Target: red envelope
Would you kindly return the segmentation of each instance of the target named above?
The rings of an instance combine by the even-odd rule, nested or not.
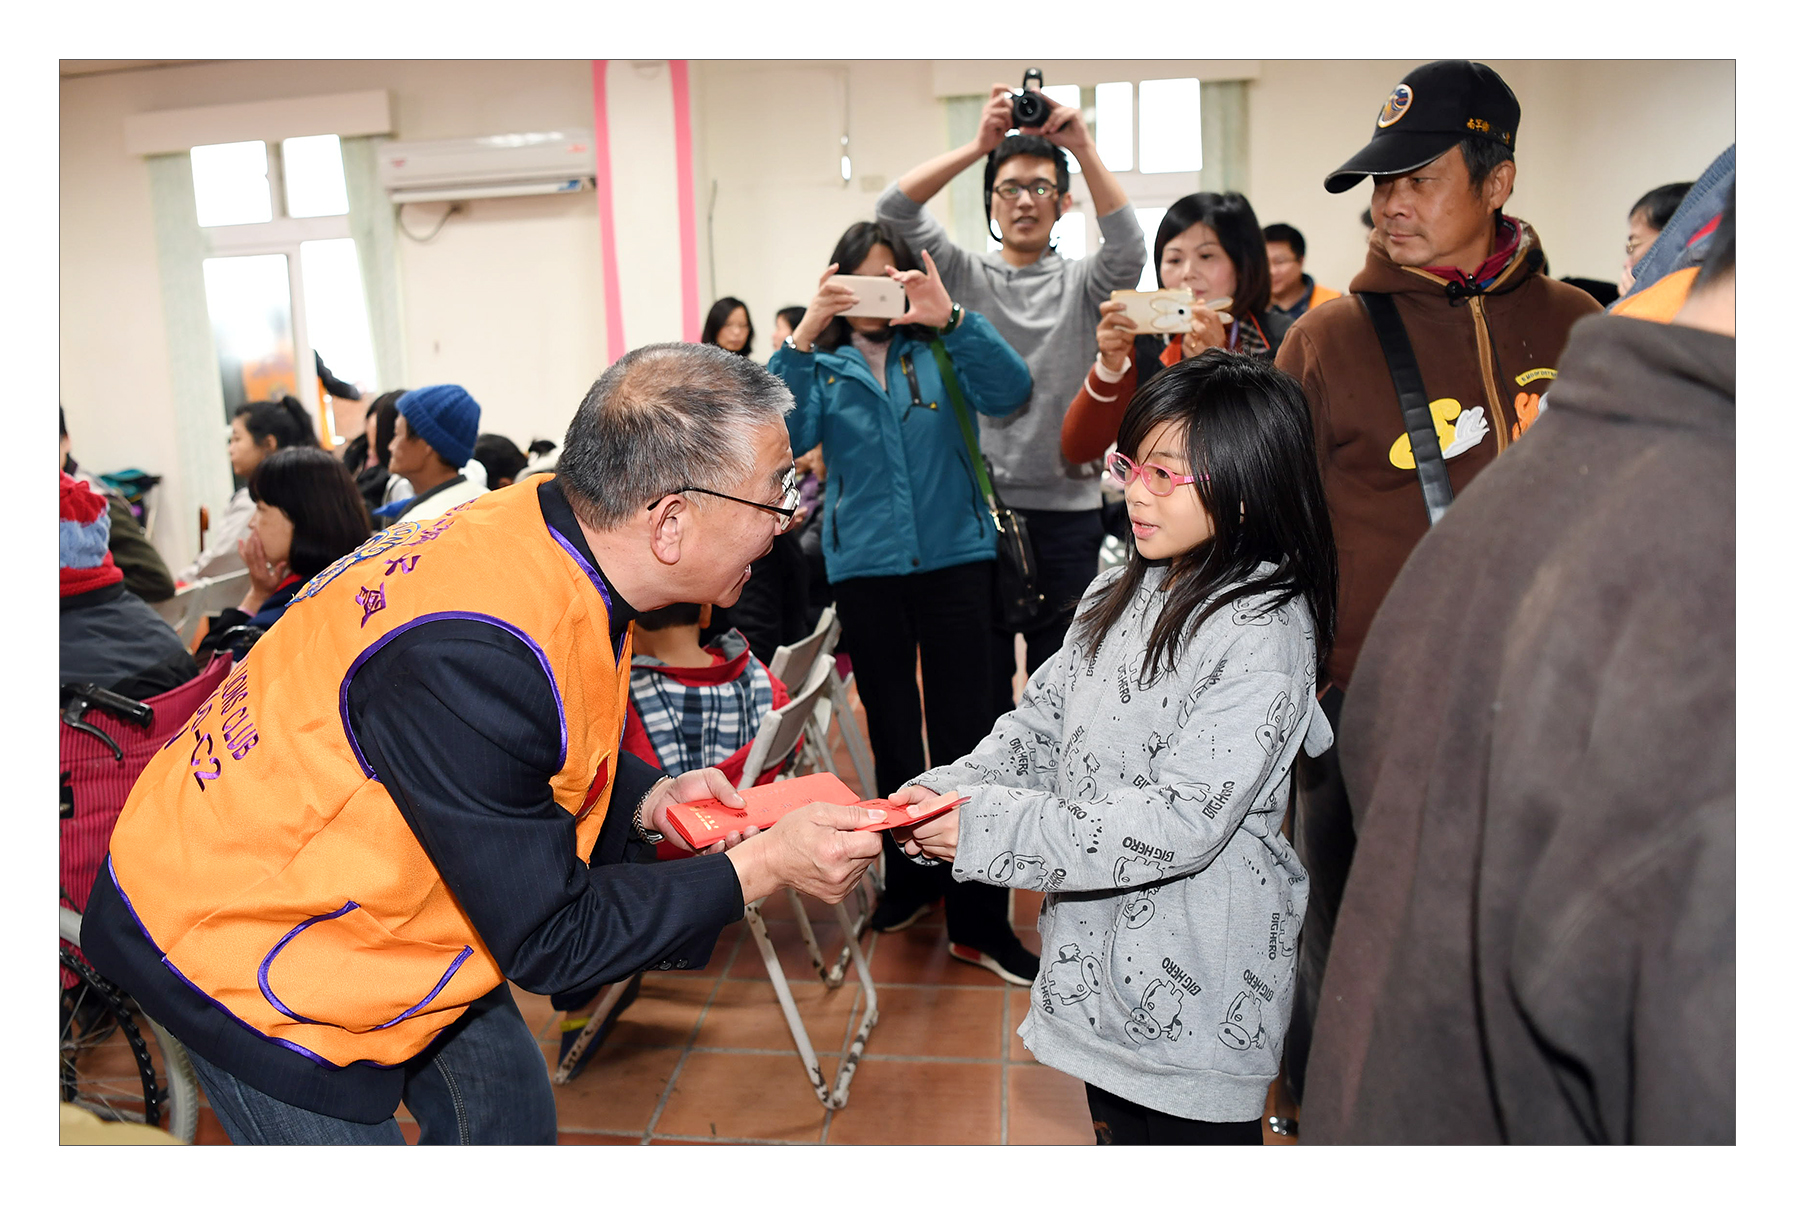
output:
[[[965,800],[962,796],[942,795],[931,801],[935,806],[925,814],[912,815],[882,799],[863,801],[835,775],[826,772],[788,779],[742,790],[743,809],[737,810],[716,801],[669,804],[666,814],[673,827],[695,850],[707,847],[751,827],[767,829],[786,814],[815,801],[885,809],[886,819],[865,824],[860,831],[874,831],[916,824]]]
[[[966,795],[942,794],[924,804],[913,805],[927,810],[921,811],[907,811],[900,805],[895,805],[884,799],[866,800],[861,806],[872,808],[883,808],[886,812],[886,819],[864,825],[857,831],[876,831],[916,825],[936,816],[966,801]]]

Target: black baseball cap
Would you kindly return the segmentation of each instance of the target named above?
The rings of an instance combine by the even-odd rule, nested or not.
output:
[[[1501,77],[1486,65],[1465,60],[1439,60],[1415,69],[1395,86],[1379,112],[1371,141],[1323,182],[1328,193],[1341,193],[1353,187],[1366,175],[1399,175],[1429,163],[1466,137],[1480,137],[1513,151],[1520,114],[1519,102]]]

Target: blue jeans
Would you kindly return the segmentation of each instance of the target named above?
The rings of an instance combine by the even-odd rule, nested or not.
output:
[[[555,1104],[542,1051],[522,1018],[506,983],[468,1007],[468,1011],[407,1065],[402,1099],[420,1127],[420,1144],[554,1144],[557,1138]],[[348,1121],[289,1105],[261,1092],[189,1051],[194,1069],[229,1138],[237,1145],[404,1145],[405,1139],[395,1118],[372,1124]]]

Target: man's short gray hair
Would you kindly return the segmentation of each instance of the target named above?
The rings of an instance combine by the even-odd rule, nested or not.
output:
[[[598,529],[612,528],[677,489],[694,486],[727,492],[741,484],[753,470],[753,430],[780,421],[793,404],[792,395],[780,378],[746,358],[710,345],[679,342],[648,345],[629,352],[608,369],[590,388],[568,429],[556,470],[579,517]]]

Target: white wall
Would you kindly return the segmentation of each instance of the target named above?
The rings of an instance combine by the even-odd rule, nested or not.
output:
[[[123,124],[128,113],[375,88],[392,90],[397,137],[425,139],[593,124],[590,62],[367,62],[238,62],[81,77],[61,85],[61,390],[78,459],[99,471],[130,465],[170,474],[155,542],[176,569],[194,553],[197,505],[220,500],[195,497],[175,475],[174,418],[146,167],[124,151]],[[559,440],[578,401],[605,365],[602,276],[595,200],[590,194],[473,202],[428,245],[398,240],[407,386],[451,380],[465,385],[483,405],[483,429],[507,434],[521,444],[538,435]],[[408,206],[402,219],[419,234],[434,226],[442,206]]]
[[[78,457],[90,467],[174,471],[174,423],[146,168],[123,149],[123,121],[129,113],[376,88],[391,89],[398,138],[435,138],[592,124],[591,63],[583,61],[233,62],[72,78],[61,83],[61,388]],[[746,299],[758,327],[754,355],[765,358],[774,309],[806,302],[841,230],[869,215],[879,189],[946,145],[945,105],[936,95],[942,65],[929,60],[696,63],[691,72],[701,313],[721,293]],[[587,194],[474,202],[427,245],[398,241],[407,385],[457,380],[483,402],[485,427],[518,439],[560,437],[577,402],[606,363],[601,254],[595,197]],[[1509,210],[1539,227],[1555,274],[1616,278],[1628,205],[1651,186],[1695,176],[1734,136],[1734,68],[1731,62],[1492,61],[1521,99],[1517,189]],[[1249,91],[1250,196],[1263,222],[1290,221],[1306,233],[1314,276],[1342,288],[1364,260],[1358,214],[1369,201],[1366,184],[1337,197],[1322,190],[1321,178],[1365,142],[1386,93],[1415,61],[1259,61]],[[673,212],[637,213],[630,174],[664,176],[670,151],[639,145],[639,134],[669,124],[664,66],[611,91],[617,160],[620,277],[628,284],[631,263],[677,262],[677,254],[638,254],[678,234]],[[663,286],[627,290],[624,320],[632,344],[677,330],[678,278],[669,272]],[[173,565],[191,557],[196,497],[171,478],[157,541]],[[855,177],[844,188],[838,167],[844,103]],[[441,207],[409,206],[408,227],[427,232]],[[1020,80],[1023,63],[979,66]],[[946,220],[946,191],[931,206]]]

